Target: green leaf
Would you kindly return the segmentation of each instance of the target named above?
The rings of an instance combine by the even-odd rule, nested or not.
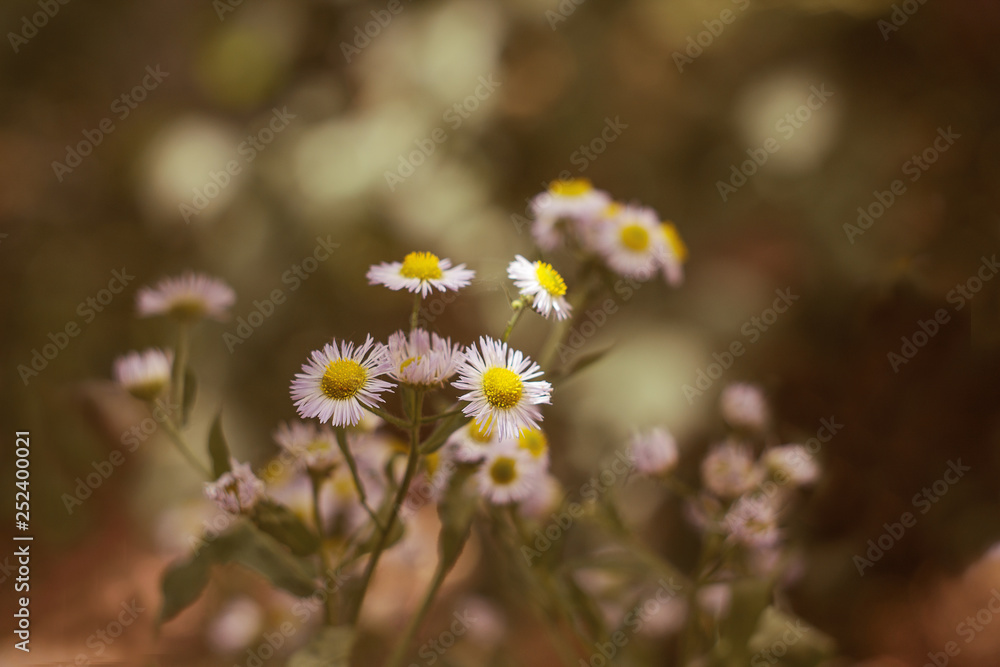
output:
[[[425,455],[437,451],[445,442],[449,436],[471,419],[462,413],[457,413],[442,421],[439,425],[423,443],[420,447],[420,452]]]
[[[208,582],[210,572],[211,560],[207,551],[203,550],[192,558],[184,561],[175,563],[168,567],[161,580],[161,587],[163,594],[163,605],[160,611],[159,618],[160,623],[170,620],[190,605],[198,598]]]
[[[257,504],[252,518],[255,525],[262,531],[288,547],[296,556],[306,556],[318,553],[320,546],[319,537],[302,522],[293,512],[283,505],[266,499]]]
[[[210,432],[208,444],[208,448],[212,463],[212,470],[216,480],[223,474],[230,471],[230,454],[228,446],[223,433],[222,420],[222,413],[220,409],[213,423]]]
[[[441,523],[438,546],[441,563],[450,569],[458,559],[469,536],[472,521],[478,504],[465,493],[465,481],[474,474],[476,466],[462,465],[453,472],[444,497],[438,507],[438,512]]]
[[[349,667],[349,658],[356,636],[355,630],[348,626],[337,626],[325,628],[312,639],[309,643],[289,657],[286,667]]]
[[[613,346],[608,347],[594,352],[588,353],[584,355],[566,371],[559,375],[559,379],[564,379],[576,374],[603,359],[608,353],[612,351]]]
[[[314,573],[310,572],[302,561],[286,551],[278,541],[247,523],[241,523],[214,541],[212,550],[217,562],[234,562],[257,572],[266,578],[274,585],[300,597],[307,597],[315,593]]]

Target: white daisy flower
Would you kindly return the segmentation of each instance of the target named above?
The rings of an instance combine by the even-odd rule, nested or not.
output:
[[[638,432],[633,435],[630,441],[630,453],[632,461],[639,473],[651,476],[658,476],[666,474],[676,467],[678,459],[678,450],[675,439],[665,428],[655,428],[646,432]]]
[[[762,497],[752,501],[749,497],[744,496],[734,503],[723,519],[723,525],[734,541],[753,548],[765,548],[773,546],[779,541],[778,514],[776,507],[768,500]]]
[[[426,386],[439,385],[454,375],[463,357],[460,345],[452,345],[451,340],[429,333],[423,329],[417,328],[407,334],[401,330],[389,337],[387,348],[392,364],[392,368],[389,373],[392,378],[403,383]]]
[[[570,316],[571,307],[565,298],[567,287],[562,277],[550,264],[539,261],[530,261],[518,254],[508,267],[508,275],[523,296],[533,298],[533,308],[548,319],[554,312],[556,319],[563,320]]]
[[[492,446],[501,441],[495,429],[491,432],[483,425],[487,422],[480,423],[477,419],[473,419],[455,431],[447,440],[445,446],[448,450],[451,458],[464,463],[475,463],[481,461]]]
[[[657,273],[670,253],[666,237],[661,228],[659,217],[652,209],[638,206],[623,206],[600,230],[596,242],[598,250],[612,270],[624,276],[640,280],[647,280]]]
[[[405,257],[403,262],[394,262],[371,266],[367,274],[369,284],[382,284],[392,290],[406,289],[412,293],[420,292],[422,297],[426,297],[434,288],[442,292],[449,290],[455,291],[470,284],[475,275],[475,271],[466,269],[464,263],[452,268],[450,259],[441,259],[429,252],[411,252]]]
[[[477,479],[480,491],[485,498],[493,504],[502,505],[520,501],[530,496],[543,481],[544,477],[543,471],[527,452],[507,442],[492,448],[477,473]]]
[[[224,473],[214,482],[205,483],[205,495],[225,511],[231,514],[244,514],[252,510],[256,503],[264,497],[265,485],[253,472],[249,464],[239,463],[234,460],[231,463],[231,471]]]
[[[538,404],[550,404],[551,384],[546,381],[532,381],[543,374],[540,367],[519,351],[508,348],[508,344],[481,336],[478,349],[475,344],[467,348],[464,361],[458,370],[460,378],[452,383],[456,388],[470,390],[459,398],[470,403],[462,409],[465,414],[479,421],[485,428],[487,433],[496,432],[501,439],[515,438],[524,427],[536,428],[542,417]]]
[[[278,427],[273,436],[278,445],[288,452],[305,466],[308,470],[318,472],[327,471],[341,461],[342,457],[334,432],[329,426],[316,424],[312,422],[295,421],[283,424]]]
[[[720,396],[720,409],[725,420],[735,428],[746,428],[752,430],[762,430],[768,423],[769,413],[767,401],[761,388],[757,385],[746,383],[733,383],[724,388]]]
[[[228,314],[227,310],[235,303],[236,295],[232,288],[221,280],[202,274],[189,271],[178,277],[165,278],[154,287],[144,287],[139,290],[137,297],[137,310],[140,317],[166,314],[183,321],[193,321],[206,316],[218,320],[225,320]]]
[[[686,260],[688,251],[675,226],[669,222],[661,222],[660,231],[665,241],[666,252],[661,260],[661,269],[665,280],[671,286],[676,287],[683,283],[684,279],[683,264]]]
[[[542,476],[540,481],[530,493],[519,502],[518,509],[523,516],[534,519],[541,519],[557,511],[565,495],[564,489],[558,479],[552,475],[547,473]]]
[[[355,344],[342,341],[338,347],[336,339],[325,345],[323,349],[312,352],[310,361],[302,366],[303,373],[296,374],[290,388],[291,394],[299,414],[303,419],[318,418],[321,423],[329,422],[334,426],[352,426],[358,424],[363,415],[363,406],[373,407],[383,400],[379,395],[392,388],[393,384],[376,378],[389,372],[393,366],[383,345],[375,344],[370,334],[359,348],[355,348]]]
[[[516,440],[518,447],[523,450],[529,453],[531,457],[543,467],[543,469],[547,469],[549,464],[549,450],[547,437],[541,429],[537,428],[523,428]]]
[[[534,221],[532,228],[532,235],[539,247],[547,251],[555,249],[563,240],[567,232],[579,233],[598,220],[602,211],[612,202],[608,193],[593,188],[588,179],[572,179],[552,181],[547,191],[534,197],[530,205]]]
[[[702,462],[701,471],[705,486],[719,497],[726,498],[735,498],[755,487],[761,482],[762,475],[748,446],[730,440],[713,448]]]
[[[789,444],[768,450],[763,457],[765,465],[779,483],[790,482],[796,486],[813,484],[819,476],[820,470],[814,458],[802,444]]]
[[[141,352],[131,352],[116,359],[113,365],[113,372],[116,382],[137,398],[149,401],[154,399],[161,394],[168,385],[170,381],[173,358],[173,353],[155,348],[151,348]]]

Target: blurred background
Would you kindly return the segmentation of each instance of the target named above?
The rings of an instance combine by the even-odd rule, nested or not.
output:
[[[13,652],[8,628],[0,652],[4,664],[184,664],[247,664],[249,647],[288,617],[291,602],[239,572],[213,584],[200,604],[154,634],[160,572],[187,549],[182,537],[203,510],[198,482],[155,427],[129,452],[122,438],[150,416],[109,381],[112,359],[128,350],[174,343],[164,321],[134,318],[135,290],[188,268],[220,276],[239,294],[231,322],[201,324],[192,353],[201,383],[191,432],[200,438],[221,405],[236,456],[260,465],[275,453],[271,430],[294,413],[287,385],[309,352],[330,338],[383,338],[406,322],[410,299],[366,284],[367,266],[425,249],[477,269],[477,281],[454,302],[429,311],[428,324],[462,342],[504,327],[504,269],[515,253],[532,253],[527,201],[557,177],[585,177],[620,200],[643,202],[676,224],[690,251],[682,288],[651,283],[625,297],[579,354],[615,343],[615,352],[561,388],[546,415],[556,476],[575,490],[634,427],[665,425],[677,436],[689,469],[723,432],[716,399],[725,382],[749,380],[765,386],[783,440],[804,442],[829,418],[844,426],[819,454],[825,474],[791,523],[805,557],[786,604],[835,641],[846,665],[919,666],[957,636],[956,625],[983,607],[1000,583],[1000,560],[981,559],[1000,534],[996,478],[1000,471],[1000,291],[989,267],[999,249],[1000,6],[987,0],[719,0],[433,0],[248,0],[48,3],[10,0],[0,10],[7,45],[0,49],[0,269],[3,278],[3,488],[13,497],[13,431],[31,430],[33,653]],[[487,558],[472,550],[426,627],[445,627],[452,609],[470,603],[489,620],[453,664],[550,664],[544,639],[495,581]],[[385,561],[384,591],[369,620],[361,648],[378,657],[416,599],[405,586],[412,568],[433,568],[433,539]],[[655,548],[690,568],[698,545],[674,503],[643,487],[627,490],[631,517]],[[971,469],[863,577],[853,561],[958,459]],[[80,505],[67,508],[64,496],[118,448],[125,462]],[[1000,633],[986,626],[949,664],[997,665]],[[684,390],[737,340],[747,349],[699,396]],[[940,308],[949,317],[906,364],[891,360]],[[133,598],[145,611],[111,644],[97,637]],[[278,288],[287,298],[246,337],[236,328]],[[535,356],[546,324],[528,317],[511,342]],[[774,323],[760,324],[778,289],[799,297]],[[651,640],[651,664],[671,664],[668,639]],[[327,261],[302,263],[322,242],[339,244]],[[33,355],[51,343],[63,348],[31,374]],[[133,277],[119,295],[107,289],[115,271]],[[2,502],[3,525],[13,525],[12,502]],[[5,569],[4,610],[14,595]]]

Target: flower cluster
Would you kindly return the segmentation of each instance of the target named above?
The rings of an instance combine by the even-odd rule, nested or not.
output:
[[[585,179],[553,181],[547,191],[536,196],[530,204],[534,219],[532,234],[539,247],[549,252],[564,244],[576,247],[600,259],[612,272],[640,281],[647,281],[660,272],[671,286],[683,283],[683,264],[686,258],[687,250],[675,226],[662,220],[654,210],[646,206],[616,202],[606,192],[596,189]]]

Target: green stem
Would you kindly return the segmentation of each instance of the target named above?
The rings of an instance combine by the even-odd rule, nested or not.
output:
[[[394,498],[385,527],[381,533],[371,554],[362,577],[357,599],[350,617],[351,624],[355,625],[359,617],[365,596],[373,574],[379,560],[385,548],[411,483],[416,472],[419,459],[420,420],[423,400],[423,392],[415,389],[412,395],[413,405],[413,423],[410,429],[410,447],[405,474]]]
[[[519,299],[512,303],[513,312],[507,324],[501,339],[502,342],[507,342],[510,335],[514,327],[517,323],[525,309],[524,302]]]
[[[398,667],[403,663],[409,647],[412,643],[440,588],[450,569],[449,564],[442,560],[438,562],[434,576],[418,610],[410,619],[401,639],[397,644],[390,659],[386,664],[387,667]]]
[[[360,503],[379,529],[383,530],[382,525],[377,515],[367,502],[366,494],[358,472],[357,464],[349,447],[346,436],[346,430],[342,427],[336,427],[335,432],[338,446],[348,465],[355,488],[357,492]]]
[[[186,423],[186,418],[184,402],[184,390],[186,369],[189,353],[189,325],[182,321],[178,326],[178,337],[176,355],[174,362],[172,384],[173,404],[179,406],[181,423]]]
[[[421,293],[419,291],[415,293],[414,303],[410,319],[410,329],[411,333],[417,328],[419,319],[419,312],[422,301]]]
[[[404,430],[410,430],[411,424],[395,416],[383,409],[373,406],[362,406],[367,410],[373,414],[381,418],[387,422]]]
[[[572,325],[589,303],[592,296],[596,293],[596,289],[588,284],[577,291],[570,297],[571,317],[557,322],[550,330],[539,358],[539,365],[548,373],[552,372],[551,364],[556,352],[571,330]]]
[[[164,429],[167,433],[172,441],[180,452],[189,463],[209,480],[215,479],[213,473],[202,463],[195,456],[186,442],[183,436],[177,428],[169,416],[162,422]]]

